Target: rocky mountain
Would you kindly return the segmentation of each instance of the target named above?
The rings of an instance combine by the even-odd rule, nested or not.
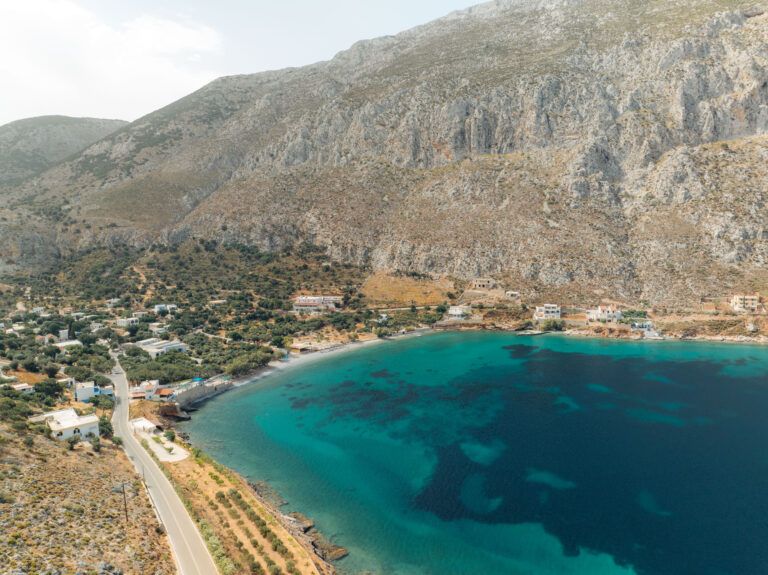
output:
[[[768,287],[766,218],[768,139],[768,16],[762,7],[737,0],[497,0],[462,11],[396,36],[361,42],[329,61],[302,68],[223,78],[95,143],[79,155],[5,192],[0,215],[0,270],[44,267],[56,258],[95,243],[126,242],[139,245],[201,237],[274,249],[305,239],[324,246],[333,258],[372,266],[463,278],[490,274],[534,297],[544,295],[575,301],[609,296],[670,306],[736,290]]]
[[[83,150],[90,145],[127,124],[125,121],[88,118],[75,118],[63,116],[44,116],[20,120],[0,126],[0,186],[17,183],[29,177],[37,175],[59,162]]]

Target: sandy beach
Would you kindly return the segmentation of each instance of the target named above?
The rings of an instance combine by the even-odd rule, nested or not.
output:
[[[397,334],[384,338],[380,338],[358,341],[341,343],[336,346],[327,349],[296,355],[290,354],[279,360],[275,360],[251,373],[238,379],[234,380],[234,388],[240,387],[254,383],[277,371],[307,363],[333,355],[347,352],[367,346],[385,343],[398,339],[415,337],[419,337],[436,331],[432,328],[425,327],[401,334]]]

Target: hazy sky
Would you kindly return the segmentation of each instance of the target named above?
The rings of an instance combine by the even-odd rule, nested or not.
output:
[[[133,120],[183,96],[219,76],[298,66],[329,58],[358,40],[392,34],[477,3],[481,0],[86,0],[0,0],[0,125],[21,118],[50,114],[112,118]]]

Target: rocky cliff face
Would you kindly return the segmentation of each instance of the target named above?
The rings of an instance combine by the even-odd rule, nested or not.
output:
[[[222,79],[98,142],[77,157],[8,192],[4,238],[15,224],[38,239],[33,257],[9,242],[0,259],[15,266],[47,261],[44,234],[55,233],[57,255],[97,242],[129,241],[136,244],[199,237],[254,244],[269,250],[304,239],[325,245],[333,257],[374,266],[465,277],[493,274],[531,294],[590,299],[611,295],[663,304],[692,301],[736,289],[758,289],[766,285],[765,164],[768,137],[768,16],[749,2],[704,0],[561,0],[538,1],[496,0],[395,36],[359,43],[330,61],[303,68]]]
[[[74,118],[62,116],[44,116],[11,122],[0,127],[0,186],[17,183],[24,179],[41,173],[55,164],[83,150],[90,145],[127,124],[125,121],[88,118]]]

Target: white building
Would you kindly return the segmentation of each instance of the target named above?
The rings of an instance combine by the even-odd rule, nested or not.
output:
[[[37,315],[44,313],[44,308],[42,307],[36,307],[32,309],[32,313],[35,314],[39,314]]]
[[[91,332],[95,332],[105,328],[105,327],[102,323],[98,322],[92,322],[90,325]]]
[[[610,305],[611,306],[599,306],[595,309],[587,311],[587,321],[616,322],[623,318],[623,313],[614,306]]]
[[[68,329],[63,329],[59,331],[59,335],[58,336],[59,340],[64,341],[65,341],[69,339],[69,329],[67,328]]]
[[[521,300],[521,296],[520,292],[508,290],[505,292],[505,296],[507,299],[514,300]]]
[[[58,348],[63,351],[68,347],[73,346],[82,346],[82,343],[78,340],[68,340],[66,341],[61,341],[57,343],[53,344]]]
[[[163,311],[167,311],[168,313],[172,313],[178,310],[178,306],[174,304],[159,304],[154,306],[153,311],[156,313]]]
[[[749,312],[754,313],[758,311],[760,302],[760,298],[759,294],[736,294],[732,296],[730,305],[733,310],[737,312]]]
[[[167,332],[169,330],[165,324],[158,322],[154,322],[149,324],[149,331],[156,335],[160,335]]]
[[[30,418],[30,422],[43,422],[47,424],[52,431],[52,437],[65,440],[75,435],[83,437],[90,435],[98,436],[99,432],[98,423],[98,416],[93,414],[84,416],[78,416],[73,408],[46,413],[40,416]]]
[[[16,384],[11,384],[12,388],[17,391],[24,394],[30,394],[34,392],[34,386],[27,383],[18,383]]]
[[[144,311],[136,311],[135,313],[134,311],[133,317],[139,319],[144,317],[150,312]]]
[[[449,316],[453,318],[457,318],[467,316],[472,314],[471,307],[469,306],[450,306],[447,312]]]
[[[106,303],[106,307],[110,309],[114,307],[120,303],[122,299],[118,298],[111,298],[113,299],[106,300],[105,305]]]
[[[298,296],[294,302],[293,307],[294,313],[310,313],[322,311],[334,311],[342,305],[343,297],[339,296]]]
[[[116,323],[118,327],[122,327],[124,328],[137,325],[139,324],[139,317],[132,317],[130,318],[119,318]]]
[[[187,350],[187,345],[178,340],[167,341],[154,338],[140,341],[135,344],[148,353],[153,359],[165,353],[172,351],[179,351],[185,353]]]
[[[130,424],[134,432],[154,433],[157,429],[156,425],[144,417],[139,418],[131,419]]]
[[[147,380],[142,382],[137,386],[130,388],[129,392],[131,399],[152,399],[159,387],[159,380]]]
[[[535,312],[533,316],[535,320],[561,319],[561,309],[559,305],[555,304],[545,304],[542,306],[536,306]]]
[[[104,395],[114,399],[114,386],[106,386],[101,388],[93,382],[86,382],[84,383],[76,383],[74,392],[76,401],[87,402],[95,396]]]

